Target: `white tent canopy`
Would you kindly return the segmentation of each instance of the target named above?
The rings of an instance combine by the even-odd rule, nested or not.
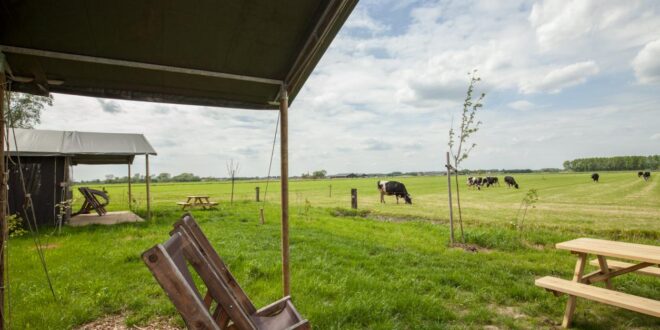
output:
[[[71,157],[72,164],[132,164],[135,155],[157,155],[155,151],[144,135],[140,134],[64,131],[25,129],[9,130],[10,137],[9,156],[33,157],[64,156]],[[15,130],[16,145],[14,145],[13,132]]]

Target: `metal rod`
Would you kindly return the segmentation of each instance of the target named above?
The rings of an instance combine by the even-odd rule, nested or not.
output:
[[[281,155],[281,212],[282,246],[282,265],[283,287],[283,292],[284,296],[290,296],[289,240],[289,207],[288,184],[288,96],[286,88],[283,84],[280,93],[280,101],[281,143],[280,147]]]
[[[451,187],[451,169],[452,169],[451,165],[449,152],[447,152],[446,155],[447,162],[446,166],[447,170],[448,186],[448,198],[449,202],[450,228],[450,244],[453,245],[454,243],[454,236],[453,215],[453,211]]]
[[[117,66],[157,71],[161,71],[184,74],[218,78],[248,81],[267,84],[277,85],[281,85],[283,81],[275,79],[257,77],[211,71],[147,63],[114,59],[90,56],[57,52],[18,47],[4,45],[0,45],[0,51],[9,53],[34,56],[73,61],[99,64]]]
[[[150,187],[150,179],[149,160],[149,156],[147,153],[145,156],[146,175],[145,180],[146,185],[147,211],[147,220],[151,220],[151,208]]]

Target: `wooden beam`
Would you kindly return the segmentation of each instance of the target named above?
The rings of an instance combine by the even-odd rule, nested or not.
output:
[[[5,252],[7,244],[7,238],[6,209],[5,209],[7,198],[7,175],[5,167],[5,120],[4,112],[6,102],[5,97],[5,83],[4,54],[0,53],[0,231],[1,229],[0,238],[0,330],[5,329],[5,270],[6,256]]]
[[[151,208],[150,187],[150,177],[149,160],[149,156],[147,153],[145,156],[146,177],[145,178],[146,190],[147,216],[147,220],[151,220]]]
[[[283,84],[282,80],[218,72],[205,70],[178,67],[147,63],[114,59],[74,54],[65,53],[42,50],[17,47],[4,45],[0,45],[0,51],[8,53],[26,55],[78,62],[100,64],[107,65],[168,72],[208,77],[228,79],[254,82],[275,85],[279,85]]]
[[[289,255],[289,220],[288,177],[288,94],[285,86],[283,84],[280,93],[280,100],[281,143],[280,147],[281,155],[281,208],[282,250],[282,265],[283,287],[283,296],[290,296],[290,278]]]

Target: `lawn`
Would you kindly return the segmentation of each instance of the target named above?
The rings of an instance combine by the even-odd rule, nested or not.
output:
[[[387,197],[387,204],[380,204],[375,179],[291,181],[291,231],[292,297],[298,309],[317,329],[348,329],[483,328],[490,325],[500,328],[553,328],[560,323],[566,301],[532,285],[535,278],[548,274],[570,279],[576,258],[565,251],[552,248],[558,242],[584,236],[659,245],[660,237],[660,187],[657,180],[644,182],[633,173],[601,173],[601,183],[592,183],[588,173],[515,175],[521,189],[510,189],[503,186],[479,191],[466,189],[464,176],[460,178],[466,239],[480,248],[476,253],[448,247],[447,177],[410,177],[396,179],[405,183],[413,198],[413,205],[396,204],[393,197]],[[265,189],[264,181],[237,183],[234,205],[229,205],[229,183],[154,184],[154,219],[148,223],[66,228],[58,235],[50,228],[41,228],[40,242],[46,245],[45,254],[57,299],[52,298],[36,252],[32,235],[9,240],[9,273],[12,328],[20,329],[69,329],[109,314],[125,314],[130,325],[144,325],[159,317],[171,318],[172,323],[183,326],[173,307],[140,259],[142,251],[167,239],[171,225],[183,212],[174,204],[189,195],[207,194],[221,205],[216,210],[192,212],[251,299],[260,307],[281,297],[280,263],[279,182],[270,183],[265,225],[259,224],[258,211],[262,204],[254,202],[255,186]],[[580,329],[624,328],[659,328],[659,319],[579,299],[574,326]],[[613,281],[623,291],[660,300],[659,279],[629,274]],[[539,191],[537,207],[528,212],[525,232],[516,231],[512,224],[522,198],[531,187]],[[126,185],[105,185],[112,199],[110,210],[127,209]],[[351,187],[359,190],[359,212],[349,211]],[[144,185],[133,185],[137,200],[144,199]],[[135,206],[144,215],[144,201]]]

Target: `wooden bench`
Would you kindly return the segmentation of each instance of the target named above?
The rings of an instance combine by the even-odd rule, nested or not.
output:
[[[536,285],[556,293],[565,293],[569,296],[566,305],[562,326],[566,328],[570,327],[576,306],[577,297],[588,299],[658,317],[660,317],[660,301],[643,297],[636,296],[614,290],[612,279],[630,273],[638,273],[656,276],[660,273],[657,267],[660,262],[660,247],[656,246],[588,238],[579,238],[573,240],[556,244],[556,248],[570,251],[578,256],[573,275],[572,281],[551,277],[544,277],[535,281]],[[587,274],[583,272],[587,264],[597,265],[599,269]],[[606,289],[591,285],[598,282],[605,282]],[[626,259],[638,263],[629,263],[608,258]],[[590,261],[586,257],[590,254],[596,255],[597,259]]]
[[[620,261],[612,260],[608,260],[607,263],[609,270],[618,270],[628,268],[635,265],[630,263]],[[660,269],[656,266],[648,266],[648,267],[640,269],[634,272],[641,274],[653,276],[660,277]],[[596,266],[600,266],[598,259],[594,259],[590,261],[590,265]]]
[[[657,317],[660,317],[660,301],[637,296],[581,283],[549,276],[536,279],[535,285],[557,293],[562,293],[595,301],[638,312]]]

